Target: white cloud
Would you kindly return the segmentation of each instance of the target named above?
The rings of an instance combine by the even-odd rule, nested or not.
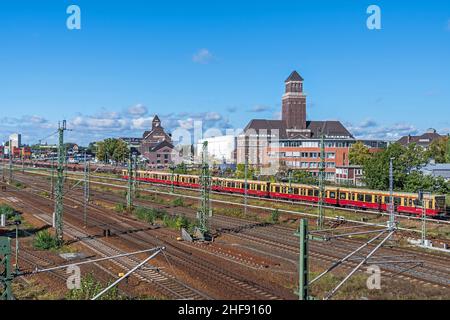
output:
[[[266,105],[256,105],[249,110],[251,112],[259,113],[260,112],[264,112],[270,110],[270,107]]]
[[[379,125],[375,121],[368,119],[359,124],[345,123],[346,128],[357,138],[364,139],[372,139],[393,140],[397,140],[404,136],[410,134],[415,135],[419,134],[419,130],[414,126],[410,124],[404,123],[395,123],[391,125]]]
[[[128,108],[128,113],[133,116],[136,116],[141,117],[147,114],[148,110],[146,106],[142,104],[138,104]]]
[[[213,57],[213,56],[209,50],[205,48],[203,48],[194,54],[192,58],[193,62],[202,64],[206,64],[212,61]]]

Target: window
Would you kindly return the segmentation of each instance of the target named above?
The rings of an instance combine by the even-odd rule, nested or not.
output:
[[[362,194],[358,194],[357,196],[357,200],[363,202],[364,200],[364,195]]]
[[[164,159],[168,159],[169,155],[167,154],[165,154],[164,157]]]
[[[161,155],[159,154],[157,154],[157,158],[160,158]]]
[[[372,203],[372,195],[365,195],[365,200],[363,201],[370,203]]]
[[[336,193],[332,191],[330,191],[329,196],[329,198],[334,199],[336,198]]]
[[[346,200],[347,197],[346,193],[340,193],[340,199],[342,200]]]

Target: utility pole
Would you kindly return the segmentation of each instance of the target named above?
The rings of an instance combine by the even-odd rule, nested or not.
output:
[[[84,213],[83,211],[84,215],[83,216],[84,226],[87,227],[87,208],[89,200],[89,170],[87,162],[87,156],[85,151],[84,156]]]
[[[320,149],[321,147],[320,155],[319,178],[319,196],[318,207],[319,211],[317,225],[319,230],[323,229],[324,223],[324,210],[323,205],[324,207],[325,185],[325,150],[324,135],[322,132],[321,136]]]
[[[10,238],[6,237],[0,237],[0,283],[3,288],[3,291],[0,296],[0,300],[13,300],[12,289],[12,285],[13,275],[12,275],[10,262],[11,256],[11,249]]]
[[[170,165],[171,175],[171,193],[174,193],[174,182],[175,184],[174,177],[174,172],[176,168],[174,164],[173,163]]]
[[[130,150],[128,162],[128,179],[127,198],[127,207],[128,211],[131,211],[132,209],[133,204],[132,201],[132,190],[133,185],[132,178],[133,174],[132,165],[132,161],[131,150]]]
[[[389,169],[389,185],[390,197],[390,201],[389,214],[390,212],[389,219],[388,228],[392,229],[395,225],[395,217],[394,213],[395,209],[393,192],[393,188],[394,182],[393,183],[394,178],[393,173],[393,160],[396,158],[390,158]]]
[[[63,120],[62,124],[63,125],[59,124],[58,133],[59,137],[58,150],[58,158],[57,177],[55,191],[55,201],[54,226],[56,229],[56,238],[59,246],[63,245],[63,207],[64,173],[65,154],[64,147],[64,131],[67,131],[66,124],[66,120]]]
[[[134,175],[133,186],[133,197],[136,197],[136,194],[138,186],[138,169],[137,158],[136,154],[133,154],[133,164],[134,162],[133,171]]]
[[[292,169],[288,169],[288,174],[289,188],[288,193],[291,194],[292,194]]]
[[[244,176],[245,181],[244,184],[244,215],[246,218],[247,214],[247,210],[248,198],[247,200],[248,190],[247,176],[248,174],[248,153],[245,157],[245,161]]]
[[[421,243],[424,247],[426,244],[426,204],[431,198],[431,192],[429,192],[419,191],[419,199],[422,203],[422,214],[421,239]],[[425,196],[429,197],[428,198],[428,200],[426,200]]]
[[[13,167],[12,154],[11,149],[12,149],[10,145],[9,158],[9,184],[12,184],[13,176]]]
[[[51,199],[54,199],[54,159],[52,155],[51,168]]]
[[[203,237],[203,239],[209,230],[208,223],[208,217],[212,217],[212,213],[210,205],[210,199],[211,179],[208,162],[208,156],[207,149],[208,143],[206,140],[203,144],[202,153],[202,169],[200,178],[200,182],[202,194],[201,201],[201,205],[197,214],[198,224],[198,228]]]
[[[299,237],[300,252],[299,259],[299,277],[298,292],[295,292],[299,295],[299,300],[309,300],[309,270],[308,257],[309,253],[308,242],[308,219],[301,219],[300,222],[299,228],[295,235]]]

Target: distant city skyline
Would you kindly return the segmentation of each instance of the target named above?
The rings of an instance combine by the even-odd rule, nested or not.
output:
[[[164,127],[170,132],[177,127],[190,128],[193,120],[202,120],[206,128],[215,127],[220,129],[243,128],[251,118],[276,119],[280,117],[284,80],[295,69],[304,77],[308,120],[340,120],[354,136],[361,138],[395,140],[407,134],[417,135],[432,127],[442,134],[450,133],[450,3],[436,0],[424,2],[396,1],[299,1],[292,3],[257,1],[229,1],[221,3],[206,1],[168,3],[147,1],[54,1],[19,1],[0,3],[0,38],[2,45],[0,52],[0,140],[6,142],[11,133],[21,133],[23,143],[54,142],[56,137],[47,138],[56,128],[59,120],[66,119],[72,131],[67,133],[66,141],[76,142],[82,145],[109,137],[138,136],[150,128],[154,114],[158,114]],[[371,4],[379,5],[382,13],[382,30],[368,30],[366,26],[366,9]],[[66,29],[67,8],[71,3],[81,7],[82,30]]]

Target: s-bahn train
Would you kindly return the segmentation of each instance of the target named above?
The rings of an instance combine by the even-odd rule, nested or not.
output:
[[[328,186],[325,189],[325,194],[324,201],[326,205],[362,209],[366,209],[383,212],[389,210],[390,197],[389,192],[385,191],[368,190],[352,188],[344,188]],[[319,200],[319,187],[300,184],[276,183],[261,181],[247,180],[247,194],[253,196],[276,199],[281,199],[317,203]],[[136,179],[145,182],[191,188],[200,188],[199,176],[194,175],[176,174],[172,175],[170,172],[150,171],[137,171]],[[394,203],[396,212],[404,214],[408,214],[421,216],[423,213],[423,208],[421,203],[419,203],[418,194],[401,192],[394,192]],[[233,179],[216,177],[212,177],[211,189],[218,192],[244,194],[245,192],[245,180]],[[446,214],[446,208],[445,195],[432,195],[430,196],[424,196],[426,211],[426,215],[430,217],[444,217]],[[127,170],[122,170],[122,178],[128,179],[128,174]]]

